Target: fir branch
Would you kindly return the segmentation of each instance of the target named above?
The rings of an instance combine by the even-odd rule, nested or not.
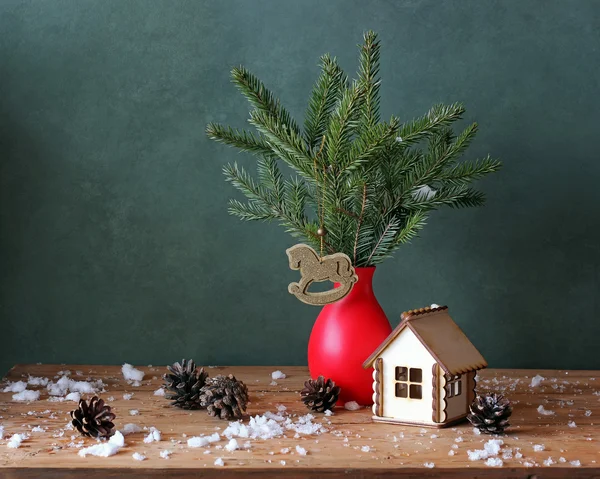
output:
[[[348,153],[339,166],[342,174],[359,168],[364,164],[377,157],[381,156],[382,150],[386,148],[390,141],[396,137],[399,122],[397,118],[392,117],[390,124],[382,123],[366,129],[363,132],[353,143],[350,148]],[[373,164],[372,167],[378,166]]]
[[[455,186],[443,187],[437,190],[434,194],[429,195],[415,194],[414,192],[410,199],[404,199],[403,207],[410,211],[426,211],[435,209],[442,206],[459,207],[473,207],[482,205],[486,199],[482,192],[463,186]]]
[[[377,34],[372,31],[367,31],[364,36],[364,42],[361,48],[359,63],[359,81],[365,90],[365,97],[362,109],[361,130],[369,129],[377,124],[380,118],[379,113],[380,100],[379,97],[380,81],[378,77],[379,71],[380,47],[380,43],[377,38]]]
[[[319,238],[316,232],[316,225],[306,221],[293,217],[286,212],[283,206],[273,202],[272,195],[261,186],[256,184],[252,177],[242,168],[235,164],[229,164],[224,169],[225,178],[249,198],[253,207],[260,208],[264,211],[270,211],[279,221],[282,225],[286,227],[286,231],[297,237],[305,239],[314,244],[315,240]],[[235,215],[244,215],[246,219],[250,219],[252,214],[251,208],[240,208],[238,205],[230,206],[230,212]]]
[[[326,135],[327,156],[328,164],[336,166],[339,160],[345,155],[349,148],[351,138],[358,124],[358,118],[360,113],[361,103],[365,91],[363,86],[356,81],[352,87],[345,90],[341,99],[338,105],[332,114]]]
[[[425,224],[427,212],[443,206],[468,207],[481,205],[485,199],[483,193],[472,188],[471,182],[500,169],[501,163],[488,157],[477,161],[457,162],[475,137],[478,125],[472,124],[455,137],[451,125],[465,113],[461,104],[437,105],[422,117],[402,125],[393,117],[388,124],[379,120],[379,66],[380,46],[375,33],[366,32],[360,54],[358,79],[349,86],[347,77],[332,58],[326,55],[321,58],[322,72],[312,91],[302,132],[291,116],[263,83],[242,67],[233,70],[233,80],[254,107],[250,121],[258,130],[257,134],[212,123],[206,127],[209,138],[257,155],[257,180],[235,163],[224,168],[225,178],[248,198],[248,203],[230,200],[229,212],[245,220],[277,221],[292,235],[319,249],[321,240],[317,233],[323,208],[324,225],[328,232],[324,245],[328,253],[343,252],[353,257],[355,266],[368,266],[376,264],[391,256],[398,247],[415,237]],[[287,179],[278,167],[281,159],[300,176]],[[419,193],[418,188],[427,185],[433,190],[427,194]],[[322,155],[314,153],[320,141],[324,137]]]
[[[359,214],[356,230],[355,239],[353,253],[354,263],[356,266],[357,260],[357,250],[359,234],[363,219],[366,201],[367,195],[367,187],[366,182],[363,186],[363,192],[360,216]]]
[[[458,158],[468,147],[471,143],[475,137],[478,130],[478,126],[477,123],[473,123],[466,128],[455,140],[453,144],[449,147],[449,156],[453,159]]]
[[[228,164],[222,169],[227,181],[231,183],[234,187],[243,193],[248,198],[268,205],[270,202],[269,193],[264,186],[257,184],[253,178],[247,173],[243,167],[239,167],[236,162],[232,164]]]
[[[499,161],[487,156],[486,158],[472,162],[462,162],[445,171],[439,176],[438,180],[444,182],[458,186],[464,185],[464,184],[480,178],[490,173],[498,171],[502,165]]]
[[[417,236],[418,232],[424,227],[426,223],[427,217],[424,212],[418,211],[410,215],[409,215],[402,229],[398,233],[395,239],[394,243],[394,249],[400,245],[408,242]],[[393,251],[392,249],[390,253]]]
[[[275,118],[267,114],[263,111],[256,110],[251,112],[251,117],[250,121],[266,138],[269,142],[272,149],[278,153],[282,160],[304,177],[312,181],[314,177],[313,159],[309,156],[305,142],[299,134],[283,125]]]
[[[390,221],[385,224],[383,229],[378,236],[378,239],[365,263],[368,264],[376,264],[386,256],[390,247],[394,245],[394,241],[399,229],[399,221],[394,216]]]
[[[336,61],[326,54],[321,58],[322,72],[313,89],[306,114],[306,118],[304,124],[305,133],[304,135],[309,148],[313,150],[319,146],[321,139],[325,132],[328,124],[331,112],[340,98],[347,79],[344,73],[338,65]]]
[[[416,143],[440,127],[445,126],[461,118],[465,110],[462,104],[455,103],[447,106],[443,105],[436,105],[430,109],[428,113],[422,117],[404,125],[400,128],[398,136],[400,140],[396,145],[399,147],[405,147],[410,144]]]
[[[265,186],[269,191],[274,201],[281,206],[285,204],[284,193],[284,179],[278,166],[276,158],[266,157],[258,160],[257,163],[258,178],[261,184]]]
[[[246,221],[270,221],[278,218],[277,212],[271,210],[256,202],[252,202],[242,203],[235,199],[229,199],[229,205],[228,212],[232,215]]]
[[[299,135],[300,130],[296,123],[287,111],[274,96],[264,85],[260,80],[243,67],[242,66],[232,69],[232,79],[238,88],[256,109],[260,110],[277,119],[280,123]]]
[[[302,181],[297,178],[293,178],[290,180],[285,181],[284,192],[284,202],[285,208],[289,216],[301,224],[307,222],[305,212],[307,199],[309,194],[303,181]]]
[[[273,156],[274,153],[266,141],[261,137],[257,137],[250,132],[235,129],[227,126],[223,126],[215,123],[209,123],[206,128],[206,132],[209,138],[230,146],[236,147],[240,150],[266,156]]]

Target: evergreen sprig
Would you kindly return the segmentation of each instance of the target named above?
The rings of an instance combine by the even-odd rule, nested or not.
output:
[[[435,105],[424,116],[402,124],[395,116],[385,123],[380,120],[380,82],[379,74],[380,44],[375,33],[367,31],[360,49],[358,78],[351,82],[333,57],[321,56],[321,73],[313,88],[302,129],[262,82],[243,67],[232,69],[233,81],[253,107],[249,120],[258,134],[212,123],[206,127],[210,138],[257,156],[257,177],[235,163],[224,167],[225,178],[247,197],[246,203],[231,199],[228,212],[244,220],[278,221],[291,235],[320,248],[318,206],[322,204],[326,231],[325,248],[327,253],[345,252],[357,267],[375,265],[390,257],[398,247],[414,238],[424,226],[431,211],[443,206],[472,207],[484,204],[485,195],[469,186],[472,182],[500,169],[502,163],[489,157],[480,160],[460,161],[477,132],[477,124],[470,125],[455,136],[452,124],[461,118],[465,110],[461,104]],[[280,170],[281,161],[298,176],[286,177]]]

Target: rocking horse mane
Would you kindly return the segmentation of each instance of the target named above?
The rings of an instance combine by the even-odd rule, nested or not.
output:
[[[312,261],[310,260],[318,261],[319,259],[318,255],[314,251],[313,249],[308,246],[301,244],[293,246],[286,250],[289,259],[290,267],[294,269],[299,268],[301,260],[308,261]]]

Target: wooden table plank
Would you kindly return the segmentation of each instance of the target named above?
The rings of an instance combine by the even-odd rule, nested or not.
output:
[[[0,477],[15,478],[48,477],[155,477],[161,475],[172,477],[268,478],[397,477],[494,477],[498,478],[555,477],[583,478],[600,477],[600,371],[544,371],[491,369],[481,372],[480,391],[503,391],[514,403],[513,426],[503,439],[507,448],[520,448],[523,458],[505,459],[502,468],[488,467],[481,461],[468,461],[467,450],[481,449],[491,437],[475,435],[467,423],[448,429],[440,430],[372,423],[370,409],[348,411],[338,408],[331,418],[315,413],[315,422],[323,422],[329,431],[324,434],[294,438],[289,430],[285,437],[263,440],[250,440],[252,449],[229,452],[215,447],[226,445],[226,438],[208,448],[187,448],[187,437],[223,431],[228,423],[208,416],[202,411],[184,411],[170,407],[167,400],[152,393],[161,385],[164,368],[140,367],[145,373],[145,379],[139,387],[127,385],[118,366],[60,365],[17,365],[8,373],[7,380],[17,381],[29,375],[54,378],[60,370],[70,370],[74,379],[101,379],[107,385],[102,397],[115,399],[109,403],[117,414],[117,427],[129,423],[158,428],[162,433],[162,442],[143,444],[144,432],[126,436],[126,445],[117,455],[106,458],[78,456],[76,447],[68,447],[77,431],[67,431],[59,438],[69,420],[67,412],[75,407],[75,402],[49,402],[44,390],[40,400],[27,404],[12,401],[12,393],[0,393],[0,425],[5,426],[5,439],[0,442]],[[253,415],[276,411],[278,405],[284,404],[291,415],[303,415],[308,412],[300,401],[298,393],[308,375],[306,367],[219,367],[207,369],[211,375],[232,373],[248,385],[251,397],[248,413]],[[36,426],[47,428],[45,432],[34,433],[17,449],[6,448],[6,436],[29,431]],[[271,371],[281,369],[288,376],[271,386]],[[530,387],[531,378],[538,373],[546,378],[539,387]],[[542,417],[537,410],[539,404],[556,414]],[[148,459],[142,462],[131,459],[134,452],[144,453]],[[166,460],[159,457],[159,450],[173,450],[171,458]],[[309,455],[300,456],[295,451],[296,444],[306,449]],[[223,457],[224,467],[213,466],[217,457]],[[534,452],[533,444],[544,444],[544,451]],[[550,456],[557,464],[543,466]],[[84,439],[85,447],[94,444],[94,439]],[[575,460],[581,461],[581,467],[574,467],[569,463]],[[133,393],[131,400],[123,400],[124,393]],[[139,416],[129,416],[131,409],[139,410]],[[283,454],[279,451],[288,447],[292,452]],[[425,463],[435,463],[435,468],[426,468]],[[568,427],[569,421],[574,421],[577,427]]]

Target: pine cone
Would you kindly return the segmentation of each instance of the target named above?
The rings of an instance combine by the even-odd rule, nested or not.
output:
[[[115,414],[111,412],[111,407],[104,404],[104,400],[100,399],[95,395],[88,404],[83,398],[79,402],[78,408],[70,413],[73,425],[82,435],[90,437],[110,437],[114,432],[114,424],[112,421],[116,418]]]
[[[169,392],[164,396],[168,399],[173,400],[171,405],[185,409],[200,409],[199,395],[201,388],[205,385],[208,375],[203,368],[198,369],[193,360],[187,361],[183,358],[181,363],[176,362],[171,366],[167,366],[169,373],[164,375],[165,387]]]
[[[324,376],[320,376],[315,380],[310,379],[304,383],[304,388],[301,392],[301,397],[303,402],[310,410],[318,412],[323,412],[327,410],[331,410],[335,407],[341,388],[334,383],[330,378],[325,381]]]
[[[491,434],[498,434],[503,432],[506,428],[510,426],[508,418],[512,415],[512,407],[510,401],[500,394],[492,394],[483,396],[477,396],[470,407],[470,413],[467,418],[472,425],[479,429],[482,433]]]
[[[200,392],[200,404],[207,408],[209,416],[217,416],[223,419],[240,418],[245,414],[248,401],[248,391],[247,387],[242,381],[238,381],[232,374],[226,377],[221,375],[208,379],[205,385]]]

